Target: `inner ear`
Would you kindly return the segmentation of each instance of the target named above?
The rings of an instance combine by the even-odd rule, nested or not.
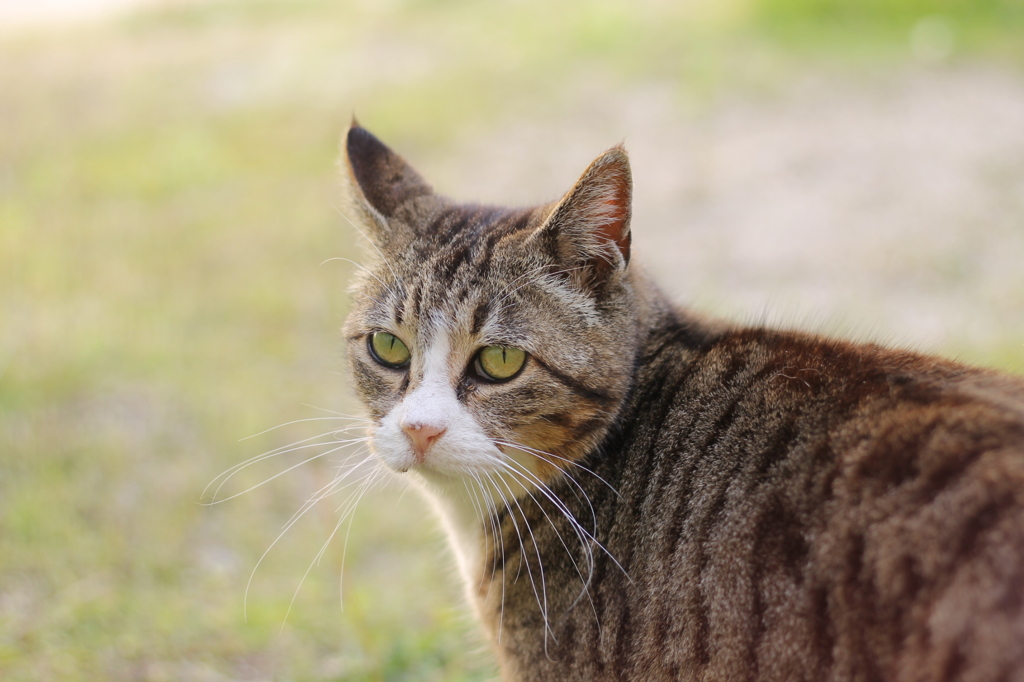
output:
[[[548,245],[560,262],[573,268],[573,278],[584,286],[592,286],[607,279],[612,272],[625,269],[630,257],[631,234],[630,228],[632,183],[628,157],[624,149],[616,146],[598,157],[581,176],[575,185],[553,209],[544,225],[536,234],[537,239]]]
[[[631,175],[627,158],[622,151],[624,167],[612,172],[604,180],[606,186],[601,188],[602,199],[598,200],[604,204],[598,212],[604,214],[606,222],[596,221],[595,232],[598,239],[614,244],[618,249],[623,259],[623,264],[628,264],[630,256],[631,233],[629,229],[631,213]]]
[[[354,122],[347,133],[345,149],[351,175],[367,203],[384,218],[391,218],[400,206],[417,197],[434,193],[432,188],[401,156],[394,152],[368,131]]]

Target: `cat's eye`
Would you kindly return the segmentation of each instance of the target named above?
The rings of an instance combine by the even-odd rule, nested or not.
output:
[[[408,365],[411,356],[407,347],[398,337],[386,332],[374,332],[368,336],[368,346],[372,356],[380,363],[391,368],[402,368]]]
[[[475,366],[478,375],[492,381],[503,381],[513,378],[522,368],[526,359],[526,352],[518,348],[503,346],[488,346],[481,349],[476,357]]]

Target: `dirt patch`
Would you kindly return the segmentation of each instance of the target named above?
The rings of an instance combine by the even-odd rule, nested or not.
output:
[[[910,68],[875,77],[817,75],[795,80],[773,92],[724,98],[712,107],[694,107],[669,83],[645,86],[612,101],[581,95],[567,114],[548,120],[506,126],[466,142],[441,162],[439,187],[465,199],[530,203],[555,196],[603,149],[623,139],[632,156],[635,184],[634,232],[637,256],[679,300],[746,320],[800,326],[933,350],[984,354],[993,348],[1024,343],[1024,79],[1019,73],[993,67],[962,66],[937,69]]]

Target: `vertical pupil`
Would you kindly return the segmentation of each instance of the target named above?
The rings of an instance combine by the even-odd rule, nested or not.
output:
[[[505,364],[507,363],[506,356],[506,349],[502,347],[502,363]]]

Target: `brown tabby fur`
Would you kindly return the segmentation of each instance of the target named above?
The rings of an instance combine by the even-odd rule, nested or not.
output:
[[[452,337],[451,388],[490,438],[510,440],[540,450],[532,470],[550,489],[499,501],[479,524],[480,550],[463,570],[475,609],[487,627],[507,680],[965,680],[1024,680],[1024,384],[1020,379],[918,354],[774,329],[736,327],[704,319],[670,303],[629,260],[629,167],[621,148],[602,155],[560,203],[522,210],[460,205],[437,195],[404,161],[356,124],[349,132],[342,160],[351,216],[369,233],[379,256],[354,288],[356,302],[346,327],[353,375],[369,412],[377,424],[423,381],[422,356],[441,328]],[[505,384],[481,385],[464,370],[475,348],[496,340],[525,349],[530,358],[521,376]],[[414,360],[406,373],[382,368],[366,356],[366,333],[389,330],[407,342]]]

